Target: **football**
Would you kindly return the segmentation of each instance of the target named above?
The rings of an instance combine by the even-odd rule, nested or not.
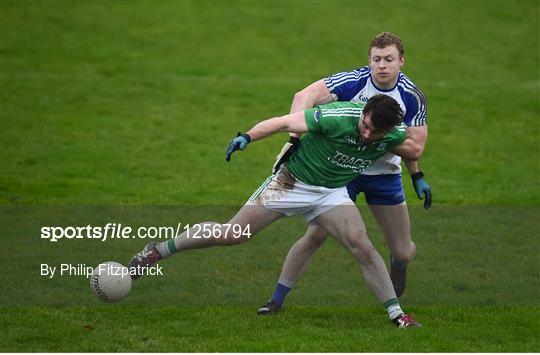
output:
[[[97,298],[105,302],[117,302],[127,297],[131,289],[132,281],[128,268],[117,262],[109,261],[98,265],[94,270],[90,278],[90,285],[93,292]]]

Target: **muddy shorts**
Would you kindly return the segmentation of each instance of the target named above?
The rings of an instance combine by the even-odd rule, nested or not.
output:
[[[298,180],[287,170],[283,165],[276,174],[269,177],[265,181],[252,195],[249,199],[250,202],[271,210],[290,216],[301,213],[308,222],[320,215],[330,210],[339,205],[346,204],[354,205],[348,194],[346,187],[336,188],[328,188],[306,184]]]

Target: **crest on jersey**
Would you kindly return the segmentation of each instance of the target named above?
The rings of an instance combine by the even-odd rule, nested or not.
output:
[[[314,114],[314,118],[316,122],[319,122],[320,116],[321,118],[321,113],[319,109],[315,110]]]
[[[387,143],[380,143],[377,148],[377,151],[384,151],[386,147]]]

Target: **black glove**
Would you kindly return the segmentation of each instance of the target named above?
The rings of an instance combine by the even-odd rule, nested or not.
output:
[[[286,162],[292,155],[296,150],[300,143],[300,138],[290,136],[288,141],[282,148],[280,152],[276,157],[276,161],[272,169],[272,174],[276,174],[282,164]]]

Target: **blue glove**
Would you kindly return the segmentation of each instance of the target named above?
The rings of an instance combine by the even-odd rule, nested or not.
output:
[[[238,131],[237,137],[232,140],[229,145],[226,152],[226,161],[230,161],[232,153],[235,151],[240,150],[244,150],[248,144],[251,140],[251,137],[247,134],[242,134]]]
[[[423,172],[420,171],[411,175],[411,177],[413,184],[415,190],[419,199],[425,199],[424,204],[424,209],[430,209],[432,202],[431,186],[425,181]]]

